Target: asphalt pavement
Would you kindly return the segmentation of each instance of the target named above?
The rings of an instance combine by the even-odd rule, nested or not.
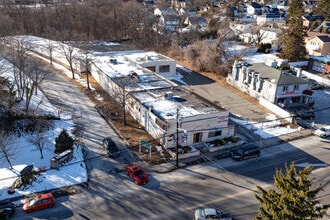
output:
[[[183,78],[181,80],[186,83],[186,85],[182,85],[183,87],[214,104],[214,105],[229,111],[231,115],[238,117],[244,120],[262,121],[265,120],[269,113],[264,111],[261,107],[254,104],[245,99],[219,83],[194,71],[184,72],[185,71],[180,71]]]

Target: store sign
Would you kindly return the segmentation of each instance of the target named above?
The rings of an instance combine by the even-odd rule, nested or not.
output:
[[[225,122],[229,120],[229,116],[222,116],[218,117],[218,122]]]

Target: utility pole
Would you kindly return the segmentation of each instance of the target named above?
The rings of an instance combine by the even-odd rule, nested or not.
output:
[[[178,158],[178,152],[179,142],[178,144],[179,139],[178,137],[179,131],[178,133],[179,127],[179,109],[177,108],[176,123],[176,165],[177,169],[179,167]]]

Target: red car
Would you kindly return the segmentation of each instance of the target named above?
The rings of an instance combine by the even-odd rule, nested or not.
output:
[[[130,165],[126,165],[125,169],[130,177],[132,178],[137,185],[141,185],[149,183],[148,182],[148,177],[146,173],[140,169],[140,167],[136,164],[128,164]]]
[[[54,206],[55,205],[55,201],[53,195],[50,193],[46,193],[44,194],[40,194],[35,196],[35,197],[28,200],[27,200],[23,206],[23,209],[26,213],[46,208],[50,208]]]

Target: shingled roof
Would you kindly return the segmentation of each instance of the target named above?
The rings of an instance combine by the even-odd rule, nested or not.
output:
[[[306,84],[306,80],[300,78],[283,72],[282,71],[272,67],[266,65],[262,63],[255,63],[250,66],[249,65],[249,69],[259,73],[261,78],[265,80],[270,81],[275,84],[278,85],[283,85],[302,84]]]

